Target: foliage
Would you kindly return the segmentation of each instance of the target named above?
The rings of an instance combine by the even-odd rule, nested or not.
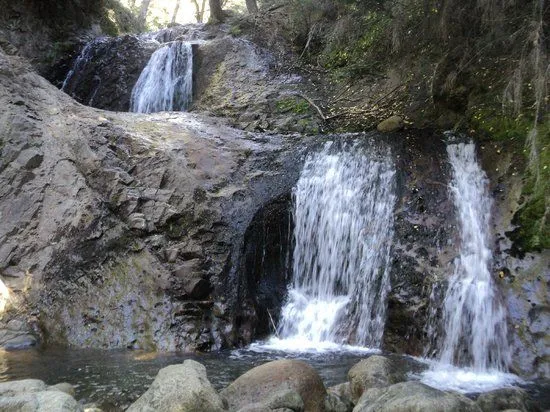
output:
[[[300,98],[296,97],[289,97],[281,99],[276,102],[276,108],[278,112],[283,113],[291,112],[295,114],[305,114],[310,112],[310,106],[308,102]]]

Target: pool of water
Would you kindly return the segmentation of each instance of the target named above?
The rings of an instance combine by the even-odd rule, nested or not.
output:
[[[75,386],[77,399],[84,403],[95,402],[106,411],[121,411],[140,396],[149,386],[160,369],[171,364],[181,363],[186,359],[193,359],[205,365],[210,380],[215,388],[219,390],[225,387],[240,375],[252,368],[268,361],[285,358],[305,360],[319,372],[327,387],[347,381],[347,371],[358,361],[379,352],[360,350],[326,350],[315,352],[284,352],[266,348],[261,345],[253,345],[247,349],[235,350],[204,354],[170,353],[148,353],[140,351],[110,351],[52,348],[42,350],[0,351],[0,381],[29,378],[41,379],[49,384],[68,382]],[[408,373],[411,379],[421,379],[422,373],[428,369],[428,364],[414,358],[389,354],[384,354],[395,360],[399,367]],[[546,381],[528,385],[527,388],[542,408],[550,407],[550,383]]]

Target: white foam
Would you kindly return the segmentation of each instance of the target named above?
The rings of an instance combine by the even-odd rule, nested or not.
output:
[[[436,363],[430,369],[420,374],[420,381],[439,390],[452,390],[463,393],[473,393],[484,392],[500,388],[513,386],[524,382],[518,376],[496,370],[479,371],[472,368],[460,368],[452,365]]]
[[[340,352],[359,353],[363,354],[367,353],[371,354],[376,353],[380,353],[380,349],[374,349],[370,348],[336,343],[331,341],[314,341],[301,337],[295,337],[284,339],[276,337],[272,337],[268,340],[263,342],[256,342],[250,345],[248,350],[259,353],[268,352],[303,353],[319,354],[333,352]]]

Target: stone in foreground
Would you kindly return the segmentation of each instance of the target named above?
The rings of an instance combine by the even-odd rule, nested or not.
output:
[[[348,372],[348,378],[350,383],[352,399],[355,403],[367,389],[385,387],[404,380],[404,377],[400,374],[396,373],[391,361],[387,358],[382,356],[374,355],[355,364]]]
[[[205,367],[196,361],[187,360],[181,365],[171,365],[160,370],[150,387],[139,399],[128,408],[128,412],[158,412],[162,411],[171,412],[192,412],[196,411],[207,412],[220,412],[224,410],[223,402],[208,380]]]
[[[373,388],[366,391],[359,400],[352,412],[481,412],[481,409],[473,401],[458,393],[444,392],[430,387],[419,382],[403,382],[384,388]]]
[[[323,411],[326,392],[323,382],[317,372],[310,366],[304,362],[295,360],[276,360],[262,365],[252,369],[241,376],[220,393],[228,401],[229,411],[237,411],[251,404],[262,403],[271,398],[275,392],[286,390],[294,391],[299,394],[303,401],[305,412],[318,412]]]

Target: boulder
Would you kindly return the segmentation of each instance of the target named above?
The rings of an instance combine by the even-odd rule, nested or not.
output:
[[[460,394],[449,392],[444,392],[428,386],[419,382],[403,382],[384,388],[373,388],[366,391],[361,397],[352,412],[467,412],[481,412],[481,409],[477,406],[475,402]]]
[[[517,388],[504,388],[480,394],[477,400],[477,404],[483,412],[489,412],[506,410],[511,409],[516,409],[522,411],[532,410],[528,407],[529,401],[528,394],[523,389]]]
[[[394,132],[399,130],[403,128],[404,124],[404,123],[403,119],[399,116],[395,115],[384,120],[377,125],[377,129],[379,132],[386,133]]]
[[[205,367],[196,361],[186,360],[183,364],[171,365],[160,370],[155,379],[147,391],[127,409],[128,412],[163,411],[188,411],[219,412],[224,410],[223,402],[208,380]]]
[[[47,390],[47,385],[43,381],[36,379],[22,379],[24,380],[9,381],[0,383],[0,398],[1,398],[19,395],[23,393],[31,393],[43,391]]]
[[[349,382],[344,383],[340,384],[327,388],[327,396],[325,402],[325,408],[327,412],[341,412],[352,411],[354,406],[352,393],[351,392],[351,386]]]
[[[81,405],[71,396],[63,392],[56,390],[51,391],[29,392],[20,393],[14,396],[0,396],[0,410],[6,412],[17,412],[21,411],[30,412],[79,412],[83,411]]]
[[[236,411],[248,405],[259,403],[271,398],[272,393],[286,390],[294,391],[302,397],[305,412],[316,412],[323,411],[326,392],[323,382],[317,372],[310,366],[304,362],[296,360],[278,360],[264,364],[252,369],[241,376],[220,393],[226,399],[230,410]]]
[[[396,372],[394,367],[389,359],[382,356],[374,355],[355,364],[348,372],[348,378],[350,382],[350,387],[353,401],[355,402],[360,398],[364,391],[370,388],[374,388],[385,387],[404,380],[404,376]]]
[[[276,411],[280,412],[285,411],[302,412],[304,409],[304,403],[300,395],[296,392],[292,390],[288,390],[284,389],[273,394],[269,399],[264,402],[260,402],[247,405],[237,411],[240,412],[259,412]]]

